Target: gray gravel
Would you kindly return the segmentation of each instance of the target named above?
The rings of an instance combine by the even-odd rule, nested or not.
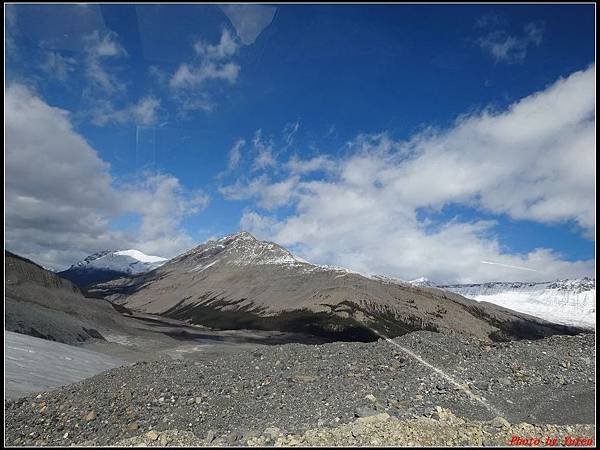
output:
[[[248,433],[240,440],[235,442],[235,446],[263,447],[267,446],[336,447],[411,446],[426,447],[477,446],[560,446],[592,446],[595,440],[595,425],[534,425],[523,422],[518,424],[511,424],[501,418],[496,418],[491,421],[468,421],[457,417],[444,408],[437,407],[436,412],[429,417],[400,420],[385,413],[358,419],[352,422],[332,427],[318,427],[299,434],[288,434],[274,427],[270,427],[258,433]],[[119,441],[114,444],[119,447],[212,446],[210,447],[231,446],[231,436],[220,436],[210,435],[202,440],[189,431],[174,430],[152,431]],[[97,444],[92,440],[82,444],[92,446]]]
[[[286,344],[225,355],[213,360],[166,359],[121,367],[58,390],[6,403],[6,426],[5,443],[9,445],[42,444],[67,445],[93,441],[98,444],[110,444],[151,431],[174,430],[189,431],[203,440],[208,436],[226,436],[226,442],[234,444],[271,426],[290,433],[301,433],[311,428],[340,425],[354,421],[356,417],[385,412],[396,418],[411,419],[431,415],[438,406],[447,408],[459,417],[475,420],[491,420],[500,415],[512,423],[525,422],[537,424],[594,424],[594,335],[555,336],[538,341],[522,341],[490,345],[461,337],[421,331],[396,338],[394,342],[410,350],[457,381],[462,389],[386,340],[370,343],[337,343],[318,345]],[[483,401],[476,402],[465,390]]]

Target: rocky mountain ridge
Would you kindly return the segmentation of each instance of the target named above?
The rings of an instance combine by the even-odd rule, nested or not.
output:
[[[556,325],[493,305],[479,303],[450,292],[414,286],[379,277],[369,277],[344,269],[314,265],[296,257],[286,249],[272,242],[260,241],[246,231],[215,240],[211,240],[169,261],[151,272],[95,285],[89,291],[137,311],[163,315],[217,328],[256,328],[330,334],[344,339],[375,340],[381,335],[396,336],[421,329],[451,333],[462,333],[485,339],[509,339],[517,337],[534,337],[580,331]]]

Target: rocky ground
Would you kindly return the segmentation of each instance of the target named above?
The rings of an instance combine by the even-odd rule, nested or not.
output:
[[[278,345],[291,342],[324,343],[322,339],[313,336],[273,331],[245,330],[213,330],[166,318],[143,315],[123,316],[128,326],[127,332],[105,334],[103,339],[91,338],[76,346],[5,330],[5,399],[19,398],[34,392],[45,391],[76,382],[112,368],[141,361],[149,361],[161,359],[210,359],[221,358],[224,354],[248,351],[267,345]]]
[[[527,438],[553,436],[561,443],[566,436],[595,438],[595,378],[594,335],[555,336],[541,340],[488,344],[462,337],[421,331],[394,339],[368,343],[341,342],[319,345],[292,344],[262,347],[211,359],[186,358],[175,360],[166,358],[114,369],[67,387],[6,403],[5,445],[63,445],[82,444],[105,445],[337,445],[411,445],[508,444],[507,438],[519,433]]]
[[[319,446],[465,446],[469,445],[486,446],[506,446],[508,442],[513,445],[536,446],[586,446],[595,443],[595,427],[591,425],[562,426],[552,425],[539,426],[523,423],[513,425],[499,418],[489,421],[470,421],[459,418],[446,409],[438,407],[434,413],[427,417],[404,420],[400,420],[384,413],[357,419],[349,423],[334,427],[321,427],[308,430],[300,435],[288,434],[275,427],[269,427],[261,432],[249,433],[236,442],[236,446]],[[211,434],[202,439],[188,431],[167,430],[160,432],[154,431],[118,441],[116,445],[120,447],[137,446],[229,446],[233,444],[230,436],[218,436]],[[87,441],[84,445],[95,445],[95,441]]]

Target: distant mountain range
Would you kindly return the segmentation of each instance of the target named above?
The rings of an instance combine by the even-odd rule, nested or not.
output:
[[[58,272],[58,275],[73,282],[79,286],[84,288],[92,284],[103,282],[119,278],[124,276],[135,275],[149,271],[159,267],[168,260],[162,257],[147,255],[137,250],[129,249],[131,250],[113,251],[105,251],[92,254],[64,271]]]
[[[518,338],[534,338],[555,334],[581,332],[579,328],[559,325],[488,303],[471,300],[454,293],[434,288],[419,286],[385,277],[369,277],[344,269],[310,264],[275,243],[258,240],[245,231],[216,240],[212,240],[168,261],[151,271],[90,286],[89,292],[138,311],[163,315],[218,328],[248,328],[296,331],[330,336],[341,339],[375,340],[379,335],[396,336],[420,329],[469,335],[482,339],[502,340]]]
[[[283,248],[271,243],[266,252],[258,254],[239,248],[236,265],[288,265],[306,268],[310,267],[310,271],[335,273],[337,277],[343,274],[352,274],[383,283],[439,289],[455,293],[478,302],[488,302],[555,323],[595,329],[595,279],[588,278],[542,282],[494,282],[471,284],[436,284],[423,277],[408,282],[384,276],[360,274],[343,268],[320,265],[312,265]],[[73,265],[67,270],[57,274],[73,282],[83,289],[114,280],[139,275],[158,268],[167,262],[166,258],[147,255],[137,250],[124,250],[98,252]],[[259,242],[248,233],[243,232],[236,235],[238,242]],[[196,270],[200,273],[220,261],[212,261]],[[180,259],[193,254],[198,249],[194,249],[175,259]],[[102,291],[102,286],[93,288]],[[227,240],[224,238],[215,242]]]

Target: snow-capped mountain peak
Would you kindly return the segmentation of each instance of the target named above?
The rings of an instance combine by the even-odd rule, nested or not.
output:
[[[555,282],[549,284],[548,288],[553,289],[571,291],[579,293],[594,290],[595,292],[595,279],[588,277],[584,277],[577,279],[567,279],[559,280]]]
[[[126,250],[108,250],[95,253],[74,264],[68,269],[57,273],[60,276],[69,280],[81,287],[85,287],[100,282],[104,282],[125,276],[135,275],[147,272],[156,269],[165,263],[167,259],[159,256],[147,255],[138,250],[132,249]]]
[[[185,260],[191,265],[190,271],[203,271],[218,263],[237,266],[254,265],[288,265],[307,264],[304,260],[296,257],[286,249],[272,242],[257,240],[250,232],[242,231],[216,240],[210,240],[174,259],[173,263]]]
[[[117,272],[125,274],[136,274],[148,271],[158,267],[164,263],[167,259],[159,256],[147,255],[140,251],[133,249],[128,250],[116,251],[103,251],[92,254],[72,266],[69,270],[100,270]]]

